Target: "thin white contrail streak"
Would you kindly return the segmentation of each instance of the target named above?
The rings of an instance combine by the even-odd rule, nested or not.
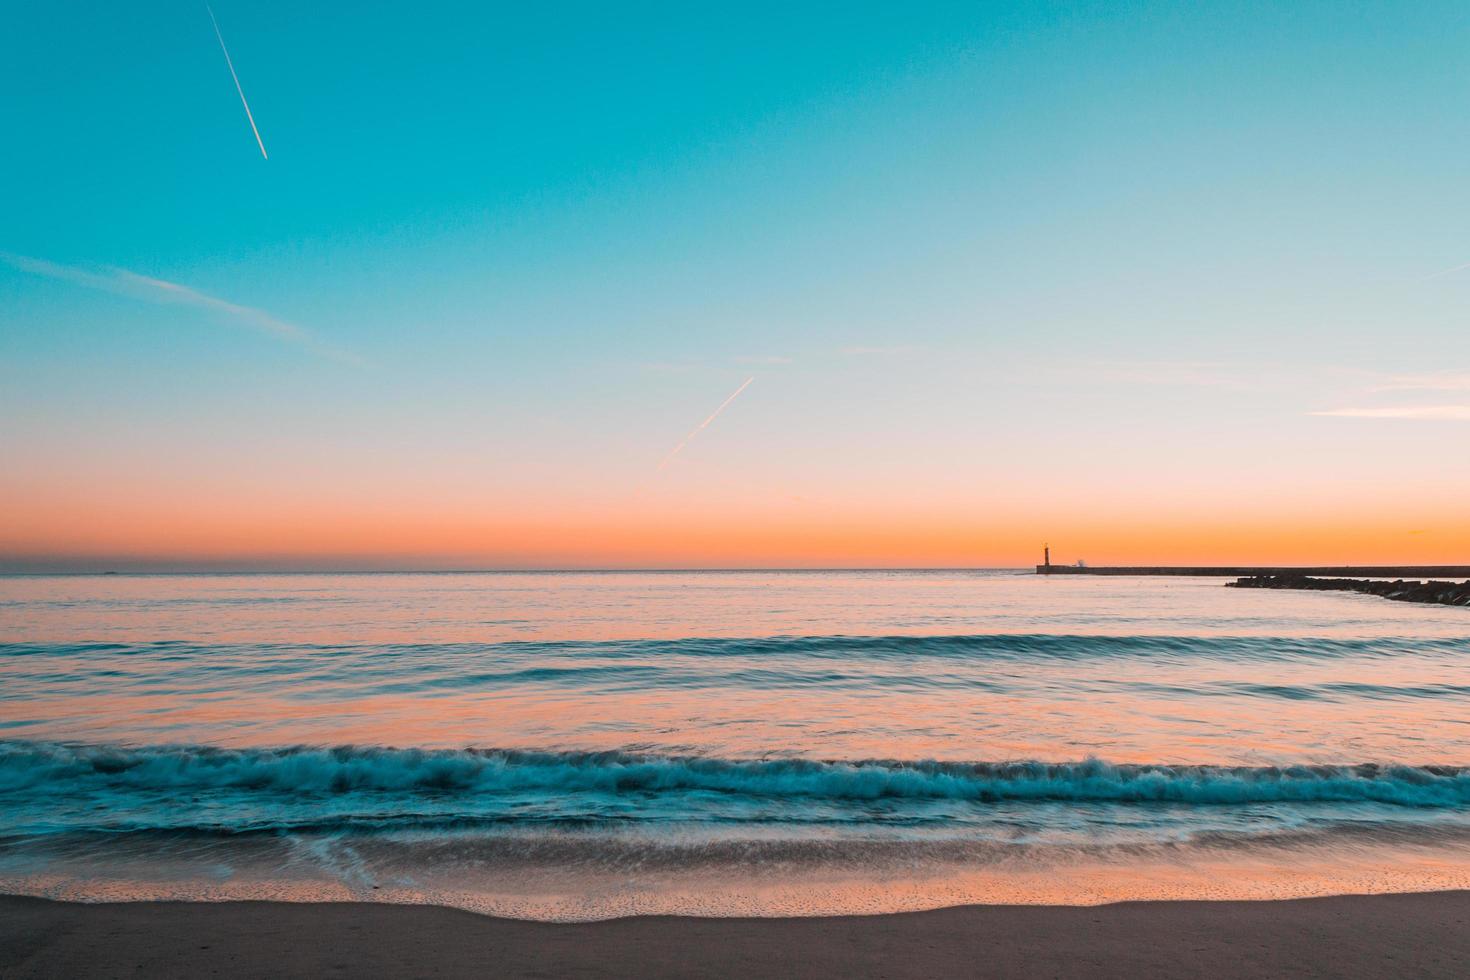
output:
[[[267,159],[269,158],[239,80],[211,7],[207,3],[206,6],[228,66],[245,110],[249,122],[263,157]]]
[[[659,464],[658,469],[661,470],[701,432],[706,428],[756,379],[752,376],[748,378],[729,396],[720,405],[714,412],[687,435],[669,452]]]
[[[1438,271],[1424,277],[1425,281],[1431,280],[1469,269],[1470,269],[1470,263],[1464,263],[1459,265]]]

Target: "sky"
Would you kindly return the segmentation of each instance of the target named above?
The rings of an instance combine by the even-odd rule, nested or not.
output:
[[[1470,114],[1470,6],[1460,3],[759,4],[213,3],[171,0],[135,5],[59,1],[10,9],[0,46],[0,570],[389,568],[1026,566],[1049,541],[1055,561],[1222,563],[1470,562]]]

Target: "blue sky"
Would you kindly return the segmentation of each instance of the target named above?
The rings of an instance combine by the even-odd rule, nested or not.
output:
[[[1463,4],[1045,4],[584,6],[218,3],[213,7],[271,159],[260,158],[203,4],[171,2],[35,4],[11,12],[0,46],[0,179],[10,191],[0,235],[0,446],[13,463],[0,485],[18,503],[0,528],[0,553],[14,564],[64,555],[169,555],[135,539],[65,530],[83,512],[159,527],[156,508],[181,512],[176,547],[230,556],[254,535],[289,536],[283,512],[397,515],[409,540],[417,518],[539,526],[573,513],[588,532],[611,527],[669,538],[668,562],[687,528],[758,529],[842,520],[902,534],[905,520],[948,521],[977,544],[977,564],[1023,557],[1005,533],[1064,527],[1106,555],[1116,528],[1163,509],[1180,528],[1207,518],[1259,530],[1333,495],[1333,520],[1365,522],[1410,497],[1423,509],[1402,519],[1424,557],[1470,547],[1470,528],[1454,509],[1470,476],[1470,344],[1464,322],[1470,273],[1467,228],[1465,88],[1470,12]],[[649,476],[670,448],[749,376],[757,381],[663,473]],[[486,529],[464,560],[512,560]],[[1278,507],[1239,501],[1267,479]],[[1070,489],[1036,489],[1036,473],[1066,473]],[[1385,526],[1373,549],[1406,548]]]

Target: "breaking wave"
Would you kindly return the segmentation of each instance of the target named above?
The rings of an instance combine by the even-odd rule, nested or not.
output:
[[[361,792],[435,796],[536,791],[554,794],[671,794],[696,792],[758,798],[857,801],[891,800],[1149,802],[1209,805],[1284,802],[1376,803],[1405,807],[1470,808],[1470,770],[1460,767],[1381,764],[1263,767],[1115,764],[1093,759],[1070,763],[1009,762],[750,760],[644,755],[621,752],[540,752],[501,750],[431,750],[372,747],[233,749],[191,746],[129,747],[0,742],[0,798],[44,789],[50,795],[115,791],[186,793],[241,791],[258,794],[337,796]]]

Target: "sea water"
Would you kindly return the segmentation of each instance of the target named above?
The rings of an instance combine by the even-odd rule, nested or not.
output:
[[[1397,603],[1357,594],[1224,589],[1222,579],[1128,578],[938,571],[17,576],[0,578],[0,891],[78,898],[279,898],[433,902],[510,915],[571,920],[632,913],[783,914],[890,911],[968,902],[1093,902],[1130,898],[1268,897],[1467,886],[1470,864],[1470,609]]]

